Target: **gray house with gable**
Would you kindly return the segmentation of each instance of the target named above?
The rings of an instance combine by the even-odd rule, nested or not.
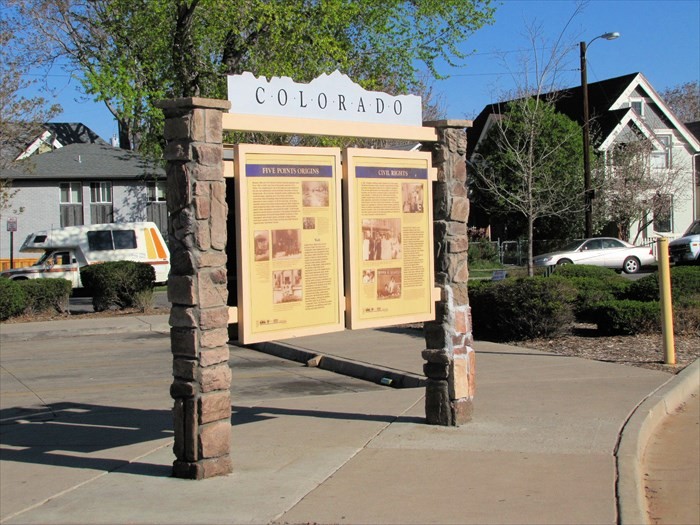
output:
[[[167,240],[167,212],[165,198],[165,169],[133,152],[113,147],[82,124],[68,123],[51,123],[45,125],[45,131],[30,144],[18,149],[12,168],[0,171],[0,179],[11,180],[12,196],[9,210],[4,210],[0,232],[0,261],[9,259],[10,235],[6,227],[7,219],[16,218],[17,230],[14,234],[13,255],[16,259],[27,258],[27,254],[20,253],[19,248],[26,237],[34,231],[77,225],[117,222],[154,221]]]

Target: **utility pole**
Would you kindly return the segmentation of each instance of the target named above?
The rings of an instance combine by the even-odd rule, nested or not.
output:
[[[610,32],[598,36],[591,40],[587,45],[585,41],[580,42],[581,83],[582,87],[583,111],[583,150],[584,172],[585,238],[590,238],[593,234],[593,225],[592,202],[595,196],[595,192],[591,183],[590,152],[589,104],[586,59],[587,48],[591,43],[597,39],[602,38],[606,40],[613,40],[621,35],[617,32]]]

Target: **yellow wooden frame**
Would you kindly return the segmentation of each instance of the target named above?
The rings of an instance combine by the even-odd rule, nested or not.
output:
[[[254,132],[268,132],[303,135],[316,135],[405,140],[423,142],[434,142],[438,140],[437,133],[435,127],[429,127],[366,123],[350,121],[335,121],[315,119],[274,117],[228,113],[223,113],[223,130]]]
[[[239,227],[236,248],[237,254],[238,306],[237,313],[239,342],[245,344],[338,331],[345,329],[344,319],[343,264],[341,190],[341,153],[339,148],[317,148],[240,144],[235,146],[234,163],[226,162],[234,166],[236,190],[235,203],[236,221]],[[335,303],[334,313],[324,309],[324,313],[333,320],[311,325],[282,326],[274,327],[277,321],[288,323],[292,317],[299,319],[302,313],[298,310],[307,306],[306,297],[300,300],[298,305],[268,303],[262,299],[264,293],[273,294],[272,281],[270,277],[270,290],[256,288],[251,277],[262,268],[251,268],[251,252],[253,240],[249,234],[250,227],[254,227],[252,210],[248,209],[249,178],[244,172],[251,154],[264,159],[271,166],[277,166],[270,160],[278,159],[280,163],[303,163],[304,159],[316,162],[320,156],[329,160],[323,166],[332,165],[333,175],[330,181],[334,189],[328,212],[331,260],[331,285],[335,276],[335,287],[331,286],[329,295]],[[259,263],[268,265],[268,271],[283,271],[284,261],[274,261],[271,255],[269,261]],[[263,315],[279,315],[281,319],[275,318],[271,326],[268,320],[260,320]],[[304,323],[314,317],[312,309],[303,319]],[[301,261],[295,264],[305,267],[306,259],[300,255]],[[285,317],[285,312],[292,312],[292,308],[296,308],[296,314]],[[304,176],[294,176],[289,180],[303,180]],[[279,229],[290,229],[284,226]]]
[[[434,286],[434,263],[432,201],[432,183],[437,177],[437,170],[431,166],[431,154],[427,152],[419,152],[349,148],[343,151],[343,175],[346,263],[345,279],[346,297],[346,326],[350,329],[359,329],[435,320],[435,303],[440,297],[440,290]],[[356,171],[359,159],[370,159],[360,163],[373,162],[376,158],[377,165],[389,169],[424,164],[427,171],[425,189],[426,193],[423,198],[425,206],[421,220],[424,238],[422,262],[424,269],[422,280],[427,289],[420,305],[416,304],[414,310],[406,312],[405,306],[408,301],[394,302],[390,299],[383,302],[367,300],[363,301],[363,294],[360,290],[363,270],[376,270],[375,282],[369,285],[369,289],[376,289],[379,296],[379,272],[398,265],[403,275],[407,266],[419,261],[410,261],[405,258],[406,250],[402,250],[401,261],[384,260],[372,262],[366,261],[360,262],[364,257],[360,236],[361,221],[365,218],[358,213],[358,200],[361,196],[357,194]],[[386,313],[376,312],[362,316],[365,305],[385,309]],[[416,179],[404,178],[387,179],[409,181]],[[398,215],[405,216],[402,210]],[[418,215],[410,214],[413,218]]]

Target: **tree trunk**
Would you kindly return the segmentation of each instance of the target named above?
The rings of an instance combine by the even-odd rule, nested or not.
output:
[[[119,145],[120,149],[131,150],[131,143],[128,124],[122,120],[118,118],[118,127]]]
[[[530,277],[534,276],[533,254],[534,232],[534,219],[531,214],[528,217],[528,261],[527,259],[528,275]]]

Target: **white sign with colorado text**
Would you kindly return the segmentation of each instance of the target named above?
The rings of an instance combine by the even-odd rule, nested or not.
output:
[[[413,126],[422,126],[421,98],[414,95],[393,96],[382,92],[367,91],[353,82],[345,75],[336,71],[329,75],[324,74],[307,84],[297,83],[288,77],[273,77],[269,81],[264,77],[255,77],[252,73],[246,72],[242,74],[228,76],[228,98],[231,103],[230,113],[266,116],[361,122]]]

